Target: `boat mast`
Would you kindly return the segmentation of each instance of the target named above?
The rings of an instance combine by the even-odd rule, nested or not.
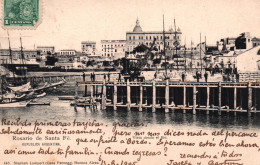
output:
[[[206,45],[206,35],[205,38],[205,51],[204,54],[205,52],[204,58],[206,55],[207,50]],[[204,69],[207,67],[206,65]],[[206,61],[205,63],[207,64]]]
[[[20,34],[20,39],[21,49],[21,53],[20,57],[21,59],[23,69],[23,73],[25,77],[25,78],[27,81],[25,68],[24,57],[23,48],[22,43],[22,39]]]
[[[177,33],[176,28],[175,19],[174,17],[174,21],[175,33],[175,48],[176,52],[177,64],[177,72],[179,69],[178,61],[177,50],[178,43],[177,38]]]
[[[185,39],[185,43],[184,48],[184,52],[185,64],[184,62],[185,72],[186,70],[186,36]]]
[[[193,50],[192,46],[193,44],[191,39],[191,63],[190,68],[192,71],[193,59]]]
[[[12,66],[13,62],[12,57],[12,52],[10,44],[9,32],[7,31],[8,36],[9,50],[10,56],[11,70],[12,70],[14,83],[16,82],[16,80],[14,70],[12,67],[14,66]]]
[[[165,43],[165,33],[164,20],[164,14],[163,17],[163,36],[164,48],[163,46],[164,51],[165,63],[165,73],[167,78],[167,68],[166,61],[167,63],[166,54],[165,50],[166,52]]]
[[[202,70],[202,64],[201,51],[201,32],[200,34],[200,56],[201,68],[201,72]]]

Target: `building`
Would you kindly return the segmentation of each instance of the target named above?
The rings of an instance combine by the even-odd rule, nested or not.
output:
[[[259,45],[260,45],[260,38],[258,38],[254,37],[253,39],[252,37],[252,46],[255,47]]]
[[[126,40],[101,40],[101,45],[102,49],[101,54],[102,57],[106,57],[114,59],[118,59],[123,57],[125,56],[125,52]]]
[[[238,69],[239,73],[241,72],[259,72],[260,70],[260,47],[259,45],[255,47],[249,50],[248,50],[241,54],[237,56],[237,71]]]
[[[60,50],[59,55],[67,55],[71,56],[76,55],[76,50],[70,49],[63,49],[65,50]]]
[[[37,46],[37,50],[41,51],[42,52],[48,54],[46,53],[54,54],[55,52],[55,47],[53,46]]]
[[[86,68],[86,64],[85,64],[81,62],[81,58],[82,57],[78,56],[62,55],[58,57],[58,62],[55,63],[55,67],[59,67],[63,69],[84,69]]]
[[[245,33],[241,33],[239,37],[236,38],[235,43],[236,49],[243,50],[247,50],[253,47],[252,40],[252,39],[249,32],[243,32]]]
[[[11,50],[12,55],[12,59],[10,55],[10,50],[8,49],[0,49],[0,63],[3,64],[7,64],[11,63],[11,59],[13,64],[31,63],[35,63],[36,61],[37,54],[37,50],[24,50],[22,51],[23,55],[23,59],[21,55],[21,50],[17,49],[15,49]],[[21,60],[24,59],[24,61]]]
[[[236,38],[232,37],[227,37],[229,38],[224,38],[219,41],[217,41],[217,46],[219,51],[234,51],[235,49],[235,44]]]
[[[149,47],[150,46],[151,46],[154,40],[155,39],[156,39],[155,43],[155,47],[160,51],[163,50],[164,46],[163,35],[163,31],[143,31],[140,25],[140,23],[138,19],[137,18],[136,24],[132,32],[126,32],[126,51],[133,51],[134,48],[139,45],[143,44]],[[165,31],[165,41],[167,49],[175,49],[176,45],[180,45],[181,41],[181,37],[182,33],[179,27],[176,32],[171,27],[168,31]]]
[[[88,55],[95,55],[96,53],[96,42],[92,41],[82,41],[81,43],[81,47],[82,53],[84,53]]]

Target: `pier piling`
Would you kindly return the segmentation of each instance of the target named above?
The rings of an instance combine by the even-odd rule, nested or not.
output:
[[[102,108],[103,110],[106,109],[106,87],[105,80],[103,81],[102,92]]]
[[[117,82],[115,79],[114,83],[114,87],[113,98],[113,109],[116,110],[117,110],[117,104],[116,106],[117,102]]]
[[[248,116],[251,116],[252,100],[252,91],[251,82],[248,82],[248,109],[247,113],[248,111]]]
[[[152,112],[155,112],[156,110],[156,106],[155,108],[156,104],[156,89],[155,82],[153,79],[152,86],[153,95],[152,102]]]
[[[196,95],[197,93],[196,86],[193,86],[193,112],[192,112],[195,116],[196,112]]]
[[[209,109],[208,111],[209,107],[210,93],[210,89],[208,85],[207,88],[207,94],[206,107],[207,110],[206,111],[207,116],[209,113]]]
[[[234,109],[236,110],[237,106],[237,87],[234,87]],[[237,114],[237,112],[235,110],[234,115],[235,117]]]
[[[129,82],[129,80],[127,80],[127,110],[130,111],[131,109],[131,88]]]
[[[221,93],[222,95],[221,90],[221,82],[219,82],[218,85],[218,98],[219,104],[218,111],[218,115],[221,115],[221,104],[222,106],[221,101]]]
[[[167,78],[166,82],[165,91],[165,113],[168,113],[169,111],[169,81]]]
[[[139,108],[140,113],[142,110],[142,108],[143,104],[142,106],[143,98],[143,87],[141,83],[140,88],[140,95]]]
[[[186,112],[186,108],[185,110],[186,106],[186,85],[184,85],[183,88],[183,108],[184,106],[183,111],[184,115]]]

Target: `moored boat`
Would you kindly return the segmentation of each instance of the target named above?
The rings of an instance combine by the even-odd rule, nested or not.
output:
[[[0,103],[0,108],[15,108],[22,107],[26,107],[31,100],[26,100],[28,101],[24,101],[10,102],[4,102]]]

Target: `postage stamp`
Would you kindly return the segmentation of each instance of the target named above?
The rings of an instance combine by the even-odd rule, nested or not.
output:
[[[2,0],[4,1],[3,8],[3,28],[20,29],[31,29],[35,28],[40,24],[41,20],[41,0]]]

